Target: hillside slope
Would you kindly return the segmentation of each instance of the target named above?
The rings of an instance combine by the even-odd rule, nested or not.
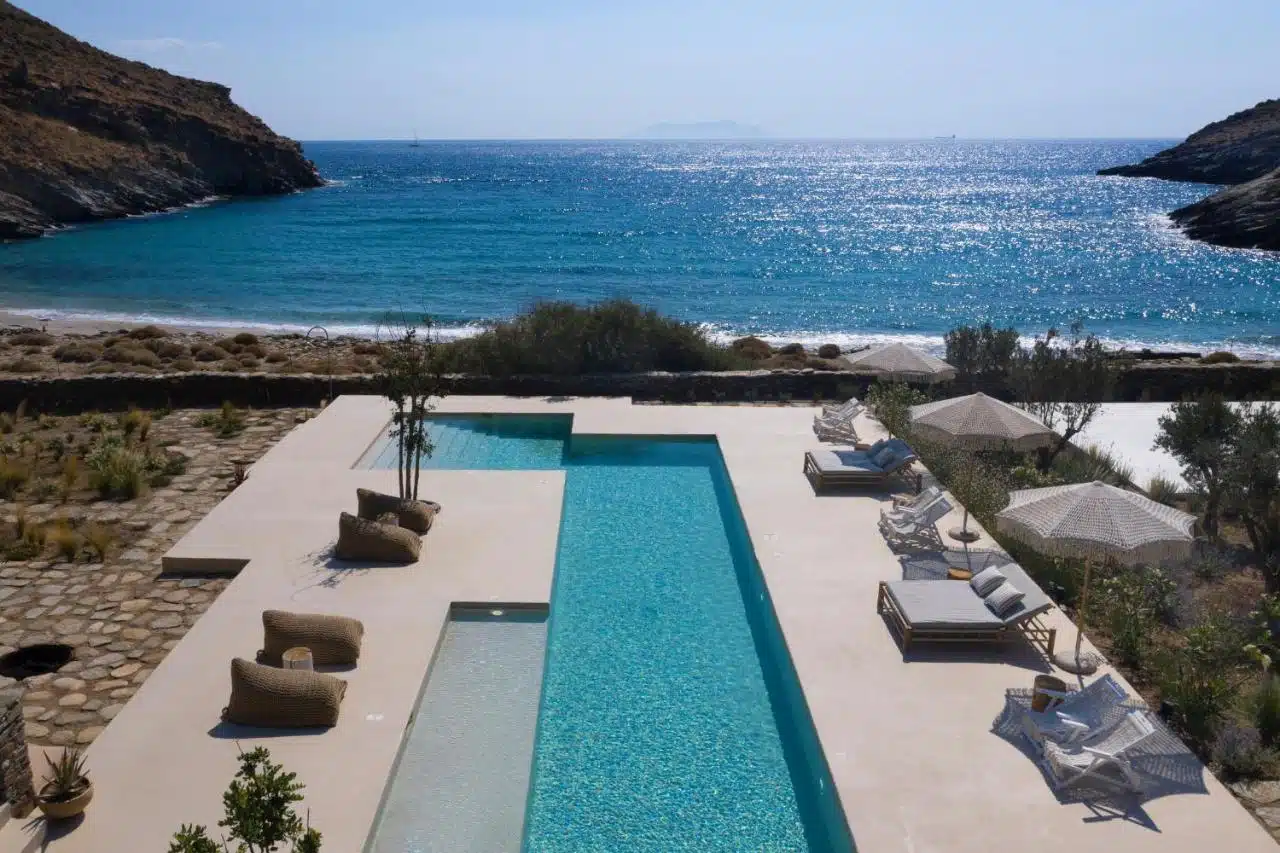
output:
[[[1100,170],[1098,174],[1137,177],[1155,177],[1168,180],[1220,184],[1237,184],[1256,179],[1280,166],[1280,98],[1261,102],[1255,106],[1208,125],[1193,134],[1181,143],[1133,165],[1117,166]]]
[[[1280,250],[1280,168],[1250,182],[1227,188],[1201,201],[1174,211],[1170,216],[1192,238],[1230,247]]]
[[[322,184],[314,165],[304,157],[299,144],[276,134],[264,123],[232,102],[228,87],[176,76],[99,50],[0,0],[0,239],[37,236],[51,226],[164,209],[214,195],[256,195],[285,193]]]

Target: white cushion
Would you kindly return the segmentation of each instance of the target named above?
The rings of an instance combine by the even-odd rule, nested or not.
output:
[[[992,566],[979,572],[970,579],[970,583],[975,592],[981,597],[985,597],[1006,581],[1005,575]]]
[[[984,598],[984,604],[997,616],[1003,618],[1024,598],[1025,594],[1012,585],[1009,581],[1005,580]]]

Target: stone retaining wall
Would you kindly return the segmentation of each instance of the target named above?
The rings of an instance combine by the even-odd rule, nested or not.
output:
[[[30,813],[35,804],[34,782],[26,740],[22,700],[23,690],[19,687],[10,687],[0,691],[0,803],[9,803],[13,817],[21,818]]]
[[[180,374],[108,374],[73,377],[0,377],[0,410],[11,410],[23,400],[36,411],[53,412],[124,409],[132,405],[146,408],[215,406],[227,401],[246,406],[311,406],[340,395],[378,393],[374,376],[347,376],[255,374],[201,372]],[[709,373],[497,377],[457,375],[444,378],[447,393],[463,395],[559,396],[627,396],[638,400],[676,403],[787,400],[810,401],[843,399],[865,393],[871,381],[868,376],[837,372],[800,370]],[[1120,370],[1113,399],[1117,401],[1173,402],[1204,390],[1215,390],[1234,400],[1280,399],[1280,365],[1268,362],[1214,365],[1136,364]],[[1009,395],[1001,379],[963,377],[951,386],[958,394],[976,390],[1007,399]]]

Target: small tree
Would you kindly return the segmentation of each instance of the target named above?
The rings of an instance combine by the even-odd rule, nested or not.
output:
[[[1055,458],[1064,450],[1072,438],[1087,428],[1099,412],[1103,401],[1109,399],[1114,382],[1114,372],[1108,355],[1095,335],[1082,336],[1082,324],[1076,323],[1071,327],[1069,340],[1061,341],[1057,329],[1051,329],[1028,350],[1019,350],[1012,360],[1011,383],[1017,403],[1060,434],[1057,442],[1050,448],[1041,452],[1038,464],[1042,471],[1047,471]]]
[[[1234,455],[1240,429],[1240,417],[1219,394],[1207,393],[1195,400],[1174,404],[1169,413],[1159,419],[1160,432],[1155,439],[1154,447],[1167,451],[1182,464],[1183,477],[1204,502],[1202,525],[1206,534],[1214,541],[1219,541],[1219,522],[1229,463]]]
[[[378,379],[383,394],[394,406],[391,435],[397,443],[399,497],[417,501],[422,460],[430,457],[435,449],[429,437],[427,415],[434,409],[440,396],[441,384],[435,354],[436,343],[429,316],[421,320],[421,331],[415,326],[402,321],[397,337],[387,344]]]
[[[910,408],[928,401],[928,396],[923,392],[905,383],[877,380],[868,391],[865,401],[886,430],[891,436],[904,437],[909,434],[911,422]]]
[[[1270,404],[1255,405],[1250,404],[1241,411],[1238,438],[1226,470],[1224,497],[1224,505],[1238,514],[1247,534],[1259,569],[1262,573],[1268,594],[1280,594],[1280,411]]]
[[[285,853],[320,853],[321,833],[305,824],[291,806],[301,801],[305,785],[297,781],[296,774],[283,771],[282,765],[272,763],[267,749],[259,747],[239,755],[240,767],[223,797],[225,815],[218,825],[230,832],[220,846],[225,853]],[[205,826],[184,824],[172,839],[168,853],[219,853],[219,846],[209,837]]]
[[[1014,328],[995,329],[990,322],[977,326],[960,326],[948,331],[944,337],[946,349],[945,360],[954,367],[971,388],[978,376],[1004,374],[1009,371],[1018,348],[1019,334]]]
[[[915,447],[935,475],[961,504],[963,511],[962,531],[967,534],[969,515],[974,515],[984,524],[990,524],[995,514],[1008,504],[1008,487],[1002,471],[984,461],[974,453],[956,448],[942,448],[935,445],[923,445],[916,440]]]

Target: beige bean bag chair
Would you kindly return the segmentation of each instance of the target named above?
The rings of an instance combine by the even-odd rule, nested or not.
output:
[[[231,662],[231,697],[222,715],[224,721],[242,725],[279,728],[328,727],[336,725],[348,682],[332,676],[307,670],[286,670],[262,665],[237,658]]]
[[[439,504],[428,501],[402,499],[397,496],[377,492],[367,489],[357,488],[358,516],[364,519],[376,519],[386,513],[393,513],[397,515],[400,526],[424,535],[430,528],[435,516],[441,509]]]
[[[411,563],[417,561],[422,543],[417,534],[405,528],[373,520],[362,519],[345,512],[340,515],[338,540],[334,552],[339,559],[355,561],[397,563]]]
[[[259,655],[259,662],[275,666],[280,665],[283,653],[293,647],[305,647],[310,649],[314,665],[333,665],[354,664],[358,661],[364,629],[360,621],[352,618],[333,615],[298,613],[267,609],[262,615],[264,630],[264,646]]]

